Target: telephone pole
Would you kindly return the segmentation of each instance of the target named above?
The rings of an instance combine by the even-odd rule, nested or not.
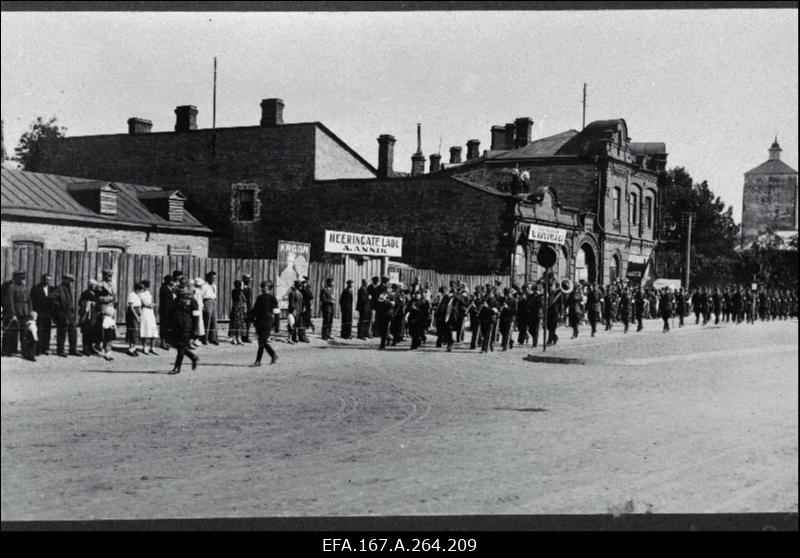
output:
[[[693,212],[685,212],[682,214],[683,220],[687,227],[686,255],[685,274],[685,287],[688,292],[690,286],[690,272],[691,250],[691,233],[694,225],[693,221],[695,213]]]
[[[586,112],[586,95],[587,85],[585,82],[583,85],[583,114],[582,125],[582,129],[585,128]]]

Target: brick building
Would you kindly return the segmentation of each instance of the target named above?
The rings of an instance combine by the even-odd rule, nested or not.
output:
[[[79,178],[14,170],[2,168],[2,247],[32,246],[45,249],[64,250],[110,251],[139,254],[164,255],[189,255],[207,257],[211,231],[184,208],[185,198],[179,191],[125,183],[90,180]]]
[[[222,237],[211,244],[211,256],[275,257],[278,239],[311,242],[312,260],[323,257],[325,229],[404,237],[402,261],[418,268],[431,268],[445,273],[512,274],[517,281],[535,279],[541,271],[536,264],[537,243],[527,240],[531,223],[565,229],[568,241],[562,248],[558,275],[605,282],[622,276],[640,274],[655,245],[661,184],[667,157],[664,143],[631,143],[624,119],[593,122],[579,132],[571,130],[532,142],[533,121],[528,117],[491,129],[491,148],[481,153],[479,139],[468,140],[465,160],[460,145],[450,148],[450,162],[442,163],[440,154],[431,154],[428,173],[419,140],[409,174],[394,170],[394,138],[388,134],[379,136],[377,170],[320,123],[284,124],[282,100],[264,99],[260,126],[197,131],[195,107],[177,107],[175,132],[151,133],[149,122],[131,118],[128,134],[63,138],[45,143],[35,164],[38,170],[149,184],[173,183],[190,196],[192,209]],[[512,192],[513,169],[529,173],[535,196]]]
[[[784,237],[795,236],[798,231],[798,172],[790,167],[780,159],[781,149],[776,138],[770,148],[768,160],[744,174],[742,226],[742,237],[745,242],[753,240],[768,229]]]

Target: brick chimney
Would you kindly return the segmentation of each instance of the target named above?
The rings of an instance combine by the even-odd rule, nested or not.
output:
[[[462,148],[461,146],[454,146],[450,148],[450,164],[454,164],[462,162],[461,158]]]
[[[150,133],[152,128],[152,122],[146,119],[134,117],[128,119],[128,132],[132,135],[137,134]]]
[[[261,101],[262,115],[260,123],[261,127],[273,127],[285,124],[284,123],[283,116],[284,103],[282,99],[276,98],[269,99],[265,99]]]
[[[415,154],[411,156],[412,164],[411,175],[416,176],[424,174],[424,170],[425,162],[426,158],[422,152],[421,145],[421,124],[417,124],[417,137],[418,141],[417,150]]]
[[[522,117],[515,120],[516,135],[514,145],[516,147],[523,147],[531,143],[532,135],[532,129],[534,122],[530,117]]]
[[[394,145],[396,141],[395,137],[384,133],[377,138],[379,145],[378,170],[378,178],[386,178],[391,176],[393,171]]]
[[[477,139],[471,139],[467,141],[467,160],[478,158],[480,155],[479,146],[481,141]]]
[[[508,149],[506,145],[506,136],[505,127],[500,125],[491,127],[491,150],[504,150]]]
[[[185,132],[191,130],[196,130],[197,128],[196,118],[198,113],[198,109],[192,105],[177,106],[175,110],[176,117],[175,132]]]
[[[441,154],[437,153],[433,153],[430,157],[430,168],[429,172],[435,172],[441,170]]]
[[[514,149],[515,143],[515,135],[516,127],[514,123],[507,123],[505,126],[505,141],[506,149]]]

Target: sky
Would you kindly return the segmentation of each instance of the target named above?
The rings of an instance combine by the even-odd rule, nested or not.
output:
[[[127,132],[127,118],[134,116],[151,119],[154,131],[173,130],[177,105],[198,106],[198,127],[212,126],[213,58],[218,57],[217,127],[258,125],[262,98],[283,98],[285,123],[320,121],[376,167],[379,134],[395,135],[395,170],[410,172],[410,158],[416,149],[416,124],[422,123],[422,150],[426,156],[438,151],[449,161],[449,147],[479,138],[482,150],[490,147],[490,127],[527,116],[534,120],[533,139],[582,127],[582,84],[587,83],[587,121],[624,117],[632,141],[665,141],[669,167],[684,166],[696,181],[707,180],[712,190],[741,218],[743,173],[764,161],[776,133],[785,163],[798,169],[798,10],[656,10],[648,11],[468,12],[448,11],[357,13],[22,13],[1,13],[1,102],[6,150],[11,153],[21,134],[37,116],[55,115],[70,136]]]

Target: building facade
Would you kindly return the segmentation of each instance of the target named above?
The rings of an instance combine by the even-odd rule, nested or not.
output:
[[[768,230],[785,237],[796,235],[798,231],[798,172],[782,161],[780,157],[781,149],[776,138],[769,150],[769,159],[744,174],[742,225],[742,236],[745,243],[752,241]]]
[[[563,229],[567,242],[559,248],[558,275],[581,280],[607,282],[641,273],[656,244],[661,204],[660,196],[667,155],[662,143],[631,143],[624,119],[593,122],[580,132],[572,130],[534,141],[530,138],[534,120],[525,117],[491,129],[491,148],[481,153],[479,139],[469,139],[464,160],[461,146],[451,146],[449,163],[436,153],[426,158],[418,141],[408,174],[394,170],[394,137],[385,133],[378,137],[378,167],[374,168],[320,123],[286,124],[283,120],[283,102],[278,99],[264,99],[260,126],[197,130],[195,107],[177,107],[175,132],[151,133],[149,122],[131,118],[128,134],[66,138],[49,141],[39,151],[36,168],[47,171],[148,184],[175,184],[188,194],[192,209],[221,236],[211,244],[211,255],[275,258],[279,239],[311,243],[311,259],[323,258],[325,229],[403,237],[403,263],[447,273],[510,274],[517,283],[535,279],[542,274],[536,263],[537,243],[528,238],[532,223]],[[525,192],[513,185],[525,174]]]
[[[2,168],[2,247],[34,247],[56,250],[98,251],[158,255],[189,255],[207,257],[212,231],[197,220],[184,206],[186,199],[181,192],[157,187],[114,182],[98,181],[58,175],[29,172]]]

